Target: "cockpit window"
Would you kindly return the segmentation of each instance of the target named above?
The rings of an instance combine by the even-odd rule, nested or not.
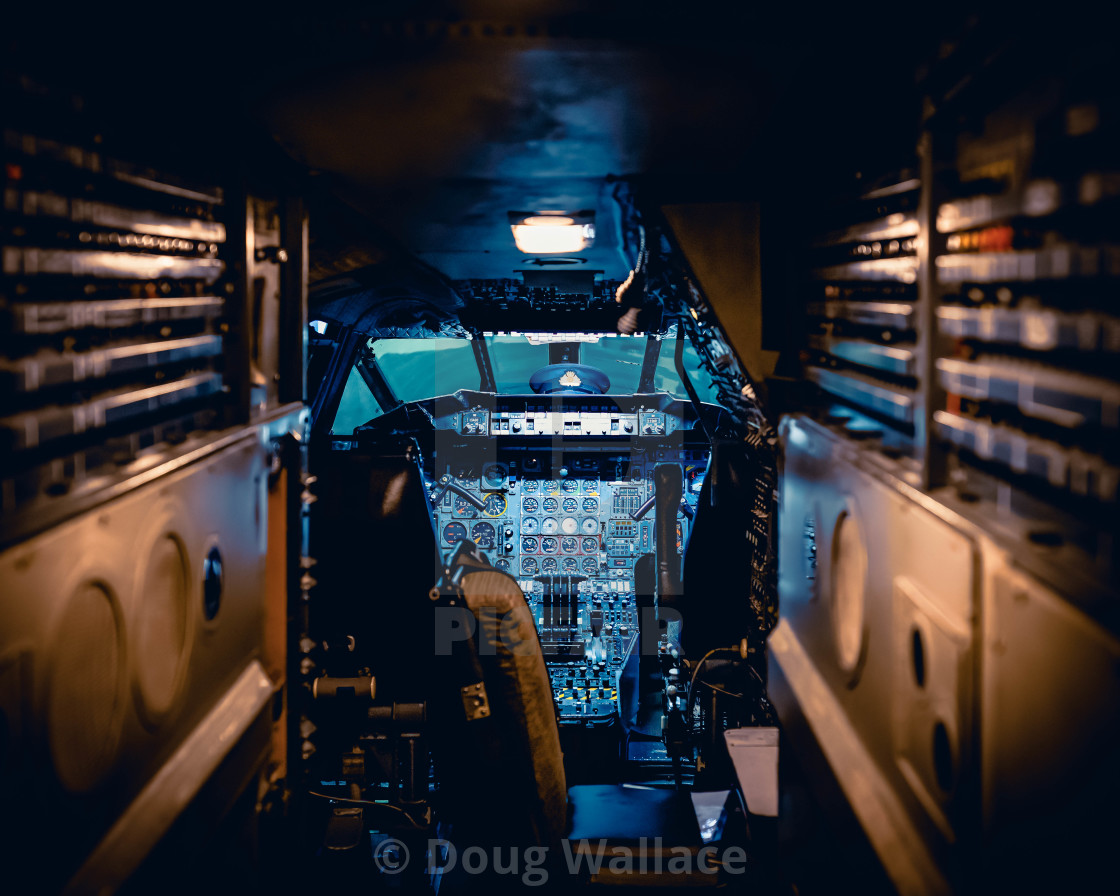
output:
[[[355,428],[380,415],[382,411],[370,390],[354,366],[349,374],[332,427],[332,432],[337,435],[351,435]]]
[[[601,336],[597,342],[588,342],[581,345],[581,363],[594,367],[605,373],[610,381],[609,394],[632,394],[638,391],[647,339],[643,336]]]
[[[497,392],[511,394],[527,394],[531,392],[529,384],[531,375],[538,369],[549,364],[549,352],[548,345],[544,343],[533,344],[526,335],[496,335],[485,337],[492,367]]]
[[[669,338],[661,342],[661,349],[654,375],[654,392],[667,392],[677,398],[687,400],[689,396],[677,372],[674,359],[675,347],[675,338]],[[683,364],[691,382],[702,402],[715,404],[719,403],[717,390],[709,374],[703,367],[698,353],[692,344],[686,340],[682,358]]]
[[[440,337],[419,339],[389,338],[375,340],[370,344],[374,359],[388,384],[397,398],[403,402],[410,402],[452,393],[461,389],[479,389],[479,371],[470,342],[465,339]]]
[[[379,372],[397,400],[407,403],[480,387],[480,370],[471,342],[465,338],[381,338],[368,344]],[[608,394],[632,394],[640,391],[647,337],[602,335],[595,341],[580,341],[579,363],[600,370],[610,381]],[[494,335],[485,337],[497,393],[528,394],[531,374],[549,364],[549,341],[521,335]],[[355,428],[384,413],[357,367],[351,369],[331,431],[339,435],[350,435]],[[670,335],[661,340],[648,391],[666,393],[686,401],[689,397],[674,364],[675,337]],[[694,347],[686,341],[682,360],[701,401],[718,404],[718,394]]]

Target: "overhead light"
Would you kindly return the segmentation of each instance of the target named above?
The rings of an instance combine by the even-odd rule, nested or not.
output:
[[[521,252],[532,255],[569,254],[579,252],[589,247],[595,241],[594,212],[584,211],[575,213],[555,211],[539,211],[535,212],[509,212],[510,224],[516,246]]]

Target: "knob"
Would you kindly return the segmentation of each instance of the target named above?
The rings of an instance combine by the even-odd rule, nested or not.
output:
[[[511,553],[513,550],[513,544],[510,542],[506,542],[504,546],[505,553]]]
[[[633,424],[628,421],[623,424],[624,431],[628,433],[633,432]]]
[[[569,474],[569,470],[565,467],[561,467],[558,472],[561,478],[566,478]]]
[[[512,430],[515,432],[519,432],[522,428],[520,422],[515,420],[512,424]]]
[[[506,527],[504,530],[504,534],[506,538],[510,538],[514,535],[514,530],[510,527]]]

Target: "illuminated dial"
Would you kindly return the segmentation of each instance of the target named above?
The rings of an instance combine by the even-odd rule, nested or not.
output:
[[[552,575],[558,571],[559,567],[558,561],[554,558],[547,558],[542,562],[541,569],[542,573]]]
[[[482,475],[482,485],[486,488],[496,488],[500,487],[504,484],[506,476],[506,469],[502,464],[492,463],[487,465],[483,468]]]
[[[564,573],[569,574],[574,574],[579,572],[579,560],[575,557],[564,557],[562,561],[562,568]]]
[[[583,534],[588,535],[597,535],[599,532],[599,521],[593,517],[588,517],[583,520],[580,528]]]
[[[553,518],[545,518],[541,524],[541,532],[546,535],[557,534],[559,527],[557,521]]]
[[[496,561],[495,566],[499,570],[507,572],[510,570],[510,565],[509,561],[503,558]]]
[[[467,537],[467,530],[464,524],[457,522],[450,522],[443,528],[443,538],[446,543],[450,545],[456,544],[461,540]]]
[[[457,515],[462,516],[471,517],[475,516],[475,509],[473,504],[460,496],[456,496],[454,500],[454,510]]]
[[[561,539],[561,550],[565,553],[571,554],[578,552],[578,540],[573,537],[565,537]]]
[[[582,506],[584,513],[591,514],[598,514],[598,501],[594,498],[588,497],[583,499]]]
[[[490,524],[485,522],[481,522],[474,525],[471,530],[471,538],[479,547],[487,550],[493,549],[495,540],[495,532],[494,527]]]
[[[585,480],[583,484],[583,490],[584,494],[595,496],[599,494],[598,484],[598,480],[591,479],[589,480]]]
[[[535,575],[539,569],[537,560],[532,557],[527,557],[522,559],[521,568],[523,574],[531,575]]]
[[[521,542],[521,549],[522,553],[535,553],[538,549],[538,540],[533,537],[522,537]]]
[[[497,517],[504,513],[507,508],[507,501],[504,495],[496,493],[490,493],[485,499],[484,513],[488,516],[493,517]]]
[[[578,493],[579,489],[579,480],[571,479],[566,479],[561,483],[562,489],[565,493]]]
[[[536,513],[538,509],[538,501],[534,498],[527,497],[523,499],[522,508],[525,513]]]
[[[575,517],[565,517],[561,523],[561,529],[564,534],[569,535],[575,535],[579,529],[578,523]]]
[[[579,503],[577,499],[572,497],[565,497],[562,502],[562,507],[564,512],[570,514],[575,513],[579,507]]]
[[[558,540],[553,537],[546,537],[541,539],[540,544],[542,553],[556,553],[558,546]]]
[[[582,566],[585,573],[592,574],[596,574],[598,571],[598,561],[593,557],[588,557],[583,560]]]
[[[597,538],[591,537],[584,537],[582,540],[582,551],[585,553],[596,553],[599,549],[599,543]]]
[[[545,497],[542,502],[542,508],[545,513],[555,513],[559,507],[559,501],[554,497]]]
[[[521,531],[523,534],[530,535],[536,534],[539,530],[539,520],[534,517],[523,517],[521,523]]]
[[[533,480],[525,479],[522,484],[522,490],[524,494],[537,494],[539,484],[537,480]]]
[[[543,489],[545,492],[554,493],[558,490],[558,484],[557,480],[548,480],[543,483]]]

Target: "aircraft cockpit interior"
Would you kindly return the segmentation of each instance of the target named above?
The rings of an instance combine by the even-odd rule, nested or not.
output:
[[[310,369],[322,376],[313,406],[311,468],[319,498],[309,512],[318,591],[331,597],[309,614],[313,638],[347,646],[344,657],[310,655],[330,673],[315,683],[330,690],[375,680],[379,700],[420,700],[429,713],[451,692],[483,684],[486,713],[466,739],[493,737],[485,727],[506,731],[500,713],[544,714],[560,748],[543,766],[567,785],[566,797],[550,807],[544,831],[563,832],[568,813],[581,815],[576,829],[629,843],[642,824],[602,809],[623,794],[622,812],[643,814],[640,797],[652,799],[643,862],[666,862],[673,847],[691,854],[709,841],[748,856],[747,811],[723,733],[749,728],[772,731],[775,719],[766,696],[766,636],[776,620],[774,564],[774,434],[749,374],[739,366],[719,324],[703,316],[703,294],[658,222],[643,223],[637,208],[619,203],[609,211],[632,226],[619,253],[632,272],[615,280],[591,271],[536,270],[514,280],[454,282],[461,306],[437,319],[398,301],[395,325],[359,323],[347,316],[356,303],[331,279],[311,292]],[[309,762],[323,797],[339,798],[327,823],[341,829],[356,803],[396,832],[402,812],[421,831],[422,819],[448,812],[470,844],[500,845],[509,825],[487,814],[526,811],[503,806],[504,793],[524,790],[513,776],[523,764],[512,758],[491,798],[498,808],[481,812],[476,784],[469,810],[440,773],[447,758],[430,733],[411,744],[407,788],[398,765],[360,764],[343,775],[338,757],[358,748],[344,737],[388,738],[386,755],[401,748],[381,726],[339,721],[337,700],[308,717],[317,728],[316,755]],[[486,657],[507,652],[538,659],[537,681],[503,707],[505,688]],[[497,644],[483,641],[488,599],[518,603],[535,633],[525,640],[507,611],[495,620]],[[399,525],[384,559],[398,569],[371,576],[369,532]],[[474,615],[464,622],[445,604],[473,581],[479,591],[467,597]],[[700,839],[691,792],[706,795],[705,839]],[[430,743],[436,790],[429,795],[421,745]],[[431,669],[398,674],[421,655]],[[523,840],[518,843],[559,848],[554,839]],[[363,502],[365,481],[383,483]],[[480,654],[472,662],[456,658],[463,649]],[[447,724],[428,716],[432,733]]]
[[[1115,10],[921,3],[887,7],[633,0],[353,0],[335,4],[15,5],[0,28],[0,810],[0,892],[87,894],[408,894],[667,892],[687,888],[786,896],[1088,891],[1111,879],[1120,828],[1120,311],[1120,29]]]

